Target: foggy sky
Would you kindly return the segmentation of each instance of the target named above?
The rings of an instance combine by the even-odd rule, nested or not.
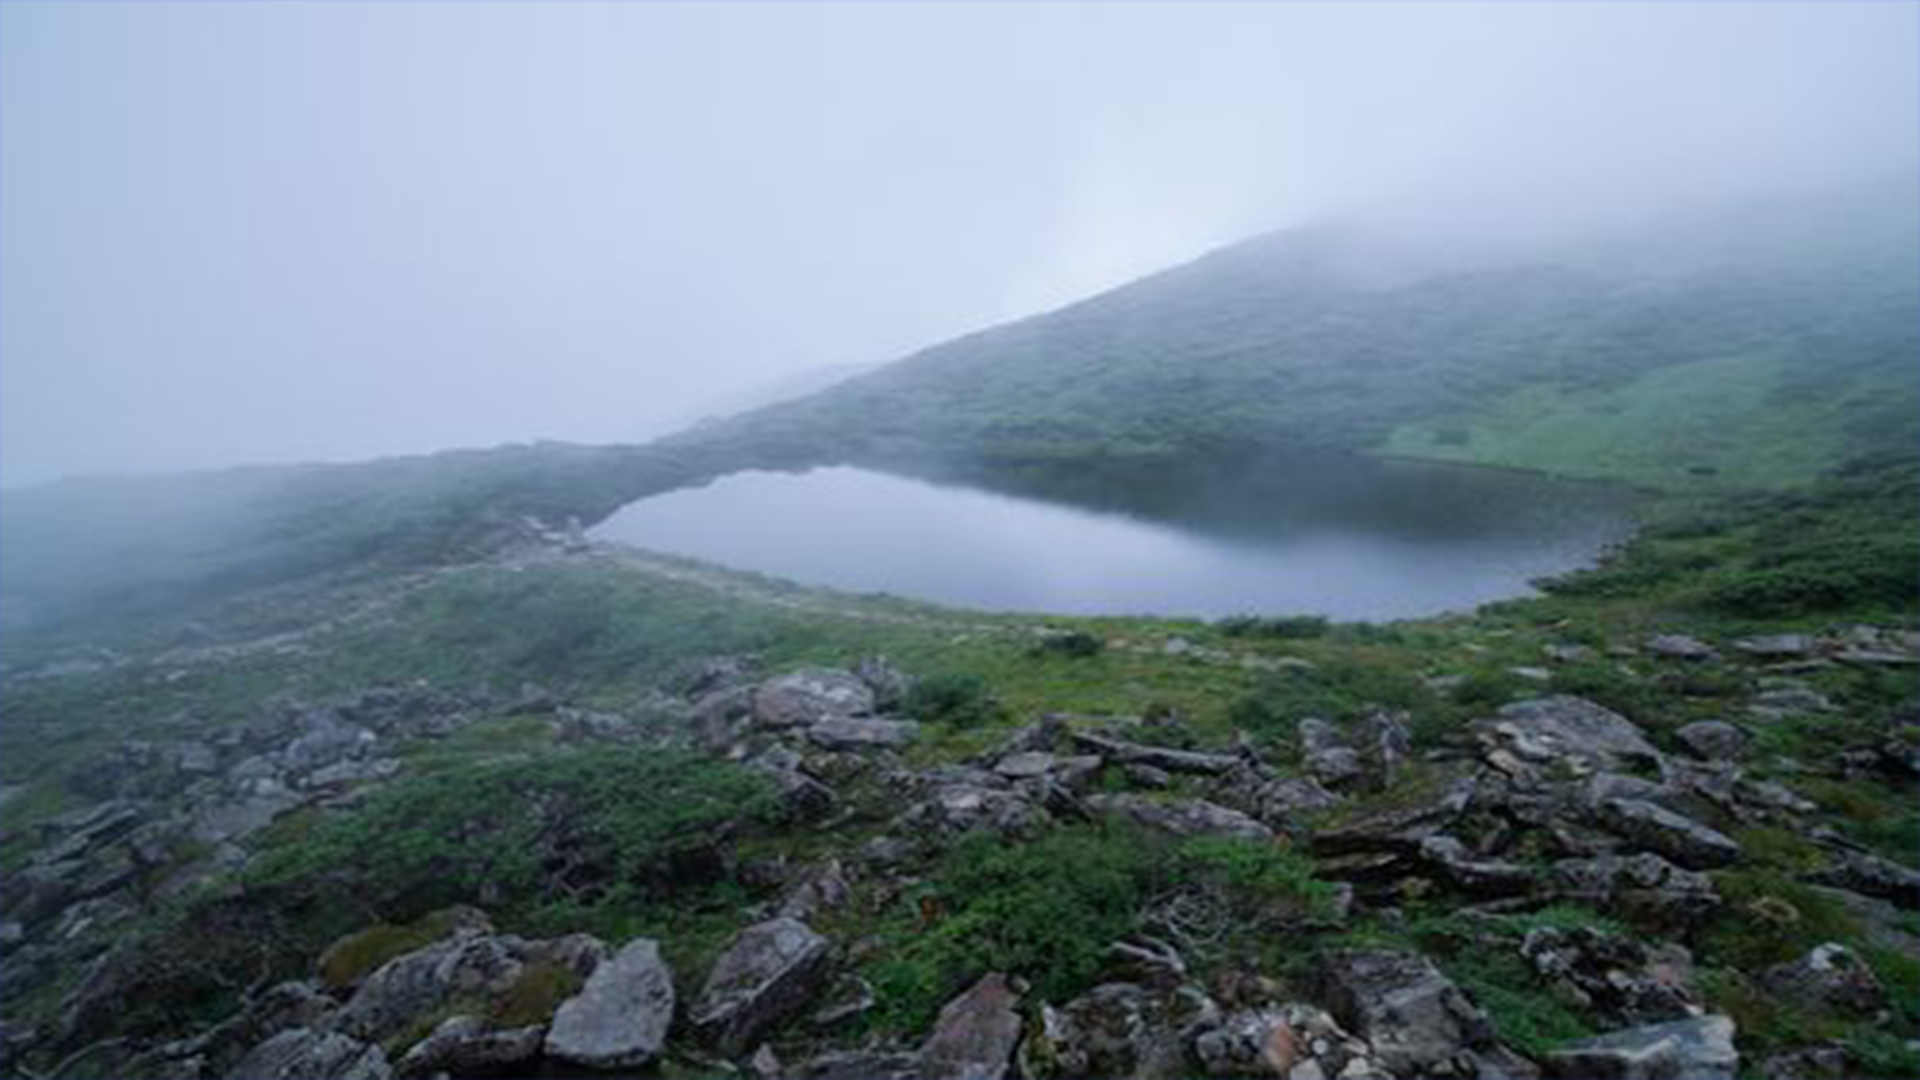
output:
[[[1920,7],[1912,4],[1126,5],[204,4],[0,4],[0,483],[19,484],[71,473],[353,458],[540,438],[633,441],[816,367],[882,361],[952,335],[1064,302],[1257,231],[1334,216],[1375,213],[1406,223],[1550,232],[1608,228],[1647,213],[1912,170],[1920,127]]]

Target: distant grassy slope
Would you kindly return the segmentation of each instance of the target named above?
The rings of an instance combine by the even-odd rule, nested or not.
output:
[[[948,342],[804,400],[775,406],[666,440],[673,447],[719,447],[771,465],[834,460],[912,468],[993,470],[1044,461],[1189,460],[1227,448],[1301,446],[1503,464],[1685,488],[1712,474],[1725,486],[1797,484],[1850,456],[1920,439],[1920,236],[1909,191],[1835,215],[1833,207],[1790,207],[1674,241],[1652,236],[1526,263],[1412,272],[1335,231],[1264,236],[1060,310]],[[1810,239],[1809,214],[1831,234]]]

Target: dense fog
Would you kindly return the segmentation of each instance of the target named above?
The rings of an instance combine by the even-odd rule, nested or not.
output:
[[[9,4],[0,9],[0,480],[11,487],[79,473],[343,459],[524,440],[633,441],[802,388],[956,334],[1066,302],[1265,229],[1355,219],[1441,246],[1586,239],[1675,214],[1907,175],[1920,131],[1920,9],[1910,4],[1574,5],[619,5]]]

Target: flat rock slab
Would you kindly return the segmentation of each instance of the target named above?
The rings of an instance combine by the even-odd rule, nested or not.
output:
[[[1017,1008],[1020,997],[1001,973],[991,973],[942,1008],[933,1032],[920,1049],[921,1075],[926,1080],[999,1080],[1008,1075],[1012,1056],[1021,1036],[1021,1021]]]
[[[1691,1019],[1622,1030],[1571,1044],[1546,1056],[1547,1075],[1565,1080],[1734,1080],[1740,1058],[1734,1046],[1735,1023],[1726,1016],[1712,1015]]]
[[[805,1008],[820,991],[828,970],[829,941],[795,918],[777,918],[741,930],[715,964],[691,1017],[693,1024],[713,1038],[722,1054],[733,1058],[745,1053],[766,1032]]]
[[[1090,810],[1123,818],[1145,829],[1177,837],[1226,836],[1254,840],[1271,841],[1276,836],[1271,828],[1241,812],[1200,799],[1158,800],[1134,794],[1091,795],[1084,801]]]
[[[663,1047],[676,1004],[671,970],[661,957],[657,941],[637,938],[595,969],[579,994],[560,1004],[544,1041],[547,1055],[593,1069],[631,1069],[652,1060]]]

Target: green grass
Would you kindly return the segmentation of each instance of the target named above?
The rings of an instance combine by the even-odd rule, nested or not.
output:
[[[1794,361],[1765,350],[1660,367],[1620,385],[1595,388],[1542,383],[1514,391],[1480,411],[1396,427],[1383,446],[1384,453],[1429,459],[1542,470],[1568,476],[1622,481],[1662,489],[1752,489],[1803,486],[1861,449],[1854,435],[1858,414],[1887,410],[1890,397],[1920,407],[1910,380],[1899,371],[1870,373],[1834,392],[1805,392],[1794,382]]]

